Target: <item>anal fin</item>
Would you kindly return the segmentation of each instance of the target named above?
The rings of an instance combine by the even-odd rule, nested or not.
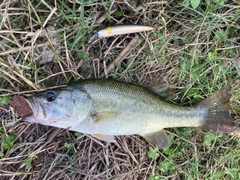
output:
[[[158,146],[158,147],[163,149],[169,146],[170,146],[170,141],[166,134],[164,130],[161,130],[156,132],[145,134],[141,134],[141,136],[142,136],[147,140],[152,143]]]
[[[116,142],[115,137],[112,135],[97,134],[91,134],[92,136],[103,141],[110,142]]]

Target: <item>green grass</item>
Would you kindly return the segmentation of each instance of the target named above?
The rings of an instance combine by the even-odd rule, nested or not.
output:
[[[240,149],[240,142],[239,137],[232,137],[225,134],[210,132],[205,132],[198,128],[177,128],[169,130],[169,135],[173,139],[170,147],[164,150],[157,150],[138,136],[120,137],[118,145],[108,144],[94,140],[88,137],[79,138],[79,136],[65,130],[38,125],[30,125],[20,120],[13,111],[8,98],[15,92],[24,92],[29,93],[33,90],[65,84],[78,79],[101,78],[113,78],[145,85],[157,84],[165,82],[172,86],[175,95],[169,101],[176,104],[187,105],[192,105],[222,89],[230,87],[233,91],[230,111],[235,120],[240,124],[240,69],[239,65],[240,35],[240,1],[179,1],[156,3],[146,1],[125,3],[116,1],[62,1],[47,1],[44,5],[43,1],[27,0],[27,1],[3,2],[0,11],[5,16],[0,16],[0,36],[1,40],[0,53],[0,115],[1,119],[0,134],[1,142],[0,157],[0,172],[5,178],[48,179],[54,178],[87,179],[122,179],[145,178],[154,180],[163,179],[239,179]],[[134,34],[102,39],[94,44],[88,44],[90,33],[111,25],[120,24],[136,24],[152,25],[156,29],[151,32],[138,34],[137,42],[123,60],[108,72],[104,71],[120,54],[123,50],[136,35]],[[47,52],[51,54],[52,58],[45,60]],[[107,15],[100,22],[99,17],[103,14]],[[11,122],[19,122],[11,126]]]

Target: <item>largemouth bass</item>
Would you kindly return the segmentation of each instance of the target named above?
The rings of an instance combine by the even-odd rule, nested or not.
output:
[[[163,129],[177,127],[204,127],[208,129],[228,133],[235,131],[238,127],[230,116],[228,110],[223,104],[229,100],[230,94],[228,90],[216,96],[215,101],[211,96],[207,99],[193,107],[187,107],[174,105],[163,101],[157,93],[148,88],[133,84],[106,79],[100,79],[96,80],[85,80],[77,82],[72,85],[58,89],[52,89],[37,93],[28,99],[29,105],[34,113],[24,118],[25,121],[62,128],[68,128],[73,131],[89,134],[102,140],[110,142],[115,142],[114,136],[121,135],[127,135],[138,134],[159,147],[164,148],[168,146],[170,142]]]

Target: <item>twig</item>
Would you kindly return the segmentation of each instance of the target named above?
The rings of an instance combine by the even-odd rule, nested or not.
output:
[[[109,74],[110,70],[114,68],[116,64],[117,65],[120,65],[123,60],[124,59],[129,55],[131,51],[135,46],[138,41],[138,35],[136,35],[129,43],[122,51],[116,59],[109,65],[105,71],[105,75],[107,76]]]

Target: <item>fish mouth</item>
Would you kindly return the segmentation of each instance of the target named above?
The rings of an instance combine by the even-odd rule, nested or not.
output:
[[[33,97],[29,99],[28,98],[27,102],[29,105],[33,113],[33,115],[32,115],[35,119],[39,120],[40,119],[45,119],[46,117],[46,111],[43,105],[34,97]]]

